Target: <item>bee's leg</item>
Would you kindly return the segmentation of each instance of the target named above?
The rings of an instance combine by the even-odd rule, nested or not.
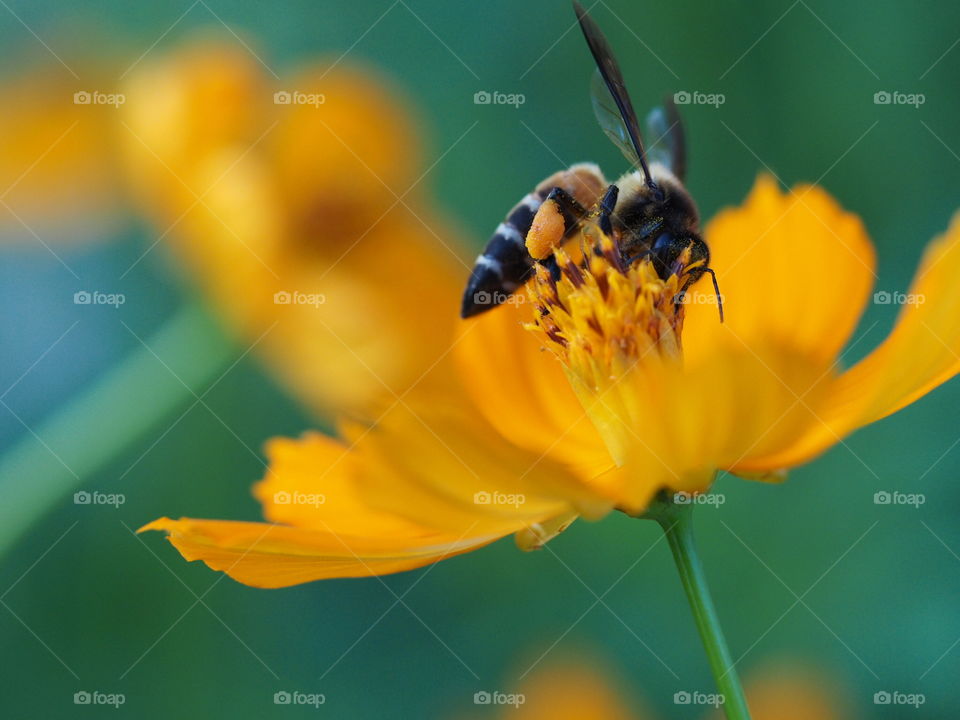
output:
[[[724,323],[724,316],[722,298],[715,272],[712,268],[706,267],[702,269],[704,273],[709,273],[712,279],[713,284],[718,305],[720,324]]]
[[[615,209],[619,192],[619,188],[612,183],[607,189],[599,205],[599,224],[602,231],[609,236],[613,234],[612,224],[610,219]]]
[[[674,314],[678,313],[686,298],[687,290],[694,280],[688,276],[687,280],[679,287],[678,291],[674,296],[673,300]]]
[[[571,234],[579,225],[588,212],[575,198],[562,188],[555,186],[547,197],[544,204],[554,202],[564,219],[564,236]]]
[[[724,323],[724,316],[722,298],[715,272],[712,268],[706,267],[699,267],[685,274],[686,279],[678,292],[675,296],[674,305],[675,312],[679,311],[679,307],[683,302],[689,287],[699,279],[702,275],[706,273],[710,274],[713,284],[718,305],[720,323]]]
[[[542,261],[550,257],[556,248],[579,227],[587,211],[575,198],[561,187],[554,187],[549,193],[535,215],[526,237],[526,248],[532,258]]]
[[[562,272],[554,256],[552,255],[541,261],[537,262],[549,271],[554,282],[559,282],[562,276]]]
[[[626,258],[627,265],[631,265],[641,260],[653,256],[653,251],[649,248],[645,248],[636,254]]]

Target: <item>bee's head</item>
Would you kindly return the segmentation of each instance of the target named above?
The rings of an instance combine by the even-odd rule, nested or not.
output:
[[[683,233],[677,234],[667,231],[660,234],[651,245],[650,255],[658,274],[662,279],[674,274],[689,274],[693,282],[701,277],[710,261],[710,255],[708,247],[702,238],[696,233]]]

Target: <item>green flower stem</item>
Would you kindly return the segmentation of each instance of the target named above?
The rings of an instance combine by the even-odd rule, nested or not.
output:
[[[718,616],[711,597],[703,568],[697,553],[693,530],[693,503],[678,504],[666,499],[658,499],[645,514],[659,523],[664,530],[699,632],[718,690],[724,697],[724,710],[728,720],[749,720],[750,716],[741,684],[724,637]]]
[[[199,304],[189,304],[100,379],[80,391],[41,422],[27,430],[0,458],[0,555],[4,554],[37,519],[94,475],[135,446],[152,430],[188,403],[236,357],[235,343],[228,339],[218,322]],[[114,491],[108,486],[88,490]]]

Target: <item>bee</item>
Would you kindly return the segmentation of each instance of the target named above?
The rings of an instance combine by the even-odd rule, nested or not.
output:
[[[633,168],[609,186],[597,164],[581,163],[551,175],[520,201],[498,227],[472,269],[462,301],[461,315],[464,319],[481,313],[503,302],[532,276],[535,264],[541,263],[555,274],[559,272],[551,252],[566,239],[575,236],[585,222],[594,220],[615,240],[623,257],[632,263],[648,257],[662,280],[679,273],[681,280],[678,305],[689,287],[707,273],[712,277],[722,323],[723,311],[715,272],[709,267],[710,251],[700,233],[698,208],[683,184],[686,171],[686,151],[683,127],[672,99],[666,98],[665,109],[657,108],[647,117],[647,133],[664,141],[646,154],[637,120],[619,65],[605,36],[577,0],[573,4],[577,19],[597,67],[590,85],[594,114],[604,132],[624,154]]]

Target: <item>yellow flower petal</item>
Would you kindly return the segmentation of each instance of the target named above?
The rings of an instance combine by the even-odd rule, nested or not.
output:
[[[285,525],[189,519],[159,519],[143,529],[168,531],[172,542],[188,560],[199,559],[244,583],[262,587],[278,587],[322,578],[376,575],[415,568],[481,546],[512,532],[556,532],[554,516],[563,514],[569,524],[571,503],[580,497],[584,509],[595,514],[609,510],[609,505],[578,485],[578,481],[548,460],[538,464],[536,456],[512,447],[480,420],[441,416],[422,408],[417,414],[405,406],[385,415],[375,429],[352,428],[348,445],[312,432],[299,440],[276,439],[267,448],[271,462],[267,477],[254,489],[268,519]]]
[[[348,434],[363,465],[356,477],[357,487],[365,502],[378,509],[409,518],[416,523],[445,528],[455,533],[503,534],[522,530],[574,512],[597,517],[610,510],[611,503],[554,460],[510,444],[468,407],[437,407],[437,401],[408,401],[387,412],[373,429],[352,428]]]
[[[254,522],[160,518],[137,531],[158,530],[167,532],[170,541],[188,561],[201,560],[211,569],[225,572],[237,581],[256,587],[277,588],[333,577],[363,577],[403,571],[429,564],[479,547],[497,538],[471,538],[458,540],[447,535],[423,529],[404,538],[348,535]]]
[[[319,433],[311,432],[298,439],[274,438],[267,444],[268,469],[265,478],[254,487],[254,495],[262,503],[264,516],[268,521],[339,534],[376,537],[385,539],[414,537],[422,529],[399,517],[374,510],[364,503],[354,484],[360,463],[357,453],[339,441]]]
[[[960,370],[960,219],[960,213],[953,218],[948,231],[932,243],[925,253],[892,333],[878,348],[843,376],[837,393],[844,397],[859,397],[865,399],[854,422],[859,425],[867,424],[890,414],[913,402],[955,375]]]
[[[636,398],[630,416],[635,422],[624,434],[630,450],[620,473],[623,477],[622,502],[631,513],[641,511],[660,487],[677,491],[700,492],[709,489],[716,469],[737,468],[751,457],[788,444],[813,421],[811,408],[821,407],[833,376],[823,376],[817,367],[795,357],[792,351],[774,347],[736,348],[725,342],[716,347],[710,361],[681,369],[665,367],[660,374],[634,373],[620,384],[619,390],[625,397]]]
[[[870,354],[838,378],[829,392],[829,400],[816,410],[809,427],[781,450],[751,459],[746,467],[760,469],[792,466],[807,461],[855,430],[901,409],[960,372],[960,288],[956,281],[960,267],[960,216],[955,216],[946,234],[936,239],[927,250],[907,297],[913,299],[903,307],[891,335]]]
[[[573,391],[561,365],[523,325],[531,320],[532,309],[521,290],[515,302],[505,304],[464,323],[455,350],[463,383],[480,412],[509,441],[533,452],[550,457],[570,467],[584,478],[594,478],[614,465],[605,444]]]
[[[787,194],[780,191],[772,177],[760,175],[743,206],[722,211],[706,227],[705,234],[724,303],[725,323],[719,324],[708,277],[700,280],[690,300],[683,338],[685,356],[691,363],[710,355],[719,339],[727,337],[751,346],[758,342],[793,349],[796,353],[828,368],[849,338],[865,306],[874,279],[875,253],[859,217],[843,210],[829,194],[815,186],[797,186]]]

